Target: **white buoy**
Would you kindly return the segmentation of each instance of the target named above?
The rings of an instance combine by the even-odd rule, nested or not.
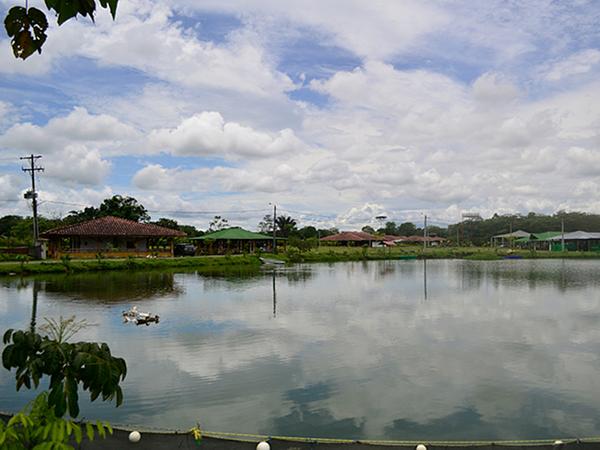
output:
[[[141,438],[141,434],[137,431],[132,431],[129,435],[129,441],[133,443],[135,443],[139,442]]]
[[[427,450],[427,447],[423,444],[419,444],[416,446],[416,450]]]
[[[270,446],[268,442],[264,441],[262,441],[258,443],[256,447],[256,450],[270,450]]]

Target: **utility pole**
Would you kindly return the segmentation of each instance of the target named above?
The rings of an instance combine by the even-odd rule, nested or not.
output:
[[[424,215],[424,230],[423,234],[424,240],[423,242],[424,246],[423,248],[425,252],[425,250],[427,246],[427,215]]]
[[[565,247],[564,230],[564,218],[561,218],[561,251],[563,252],[565,251]]]
[[[42,172],[45,169],[42,167],[35,167],[35,161],[43,156],[40,155],[35,155],[31,154],[31,155],[19,158],[22,160],[29,160],[29,168],[22,167],[23,172],[30,172],[31,178],[31,190],[25,193],[24,198],[28,199],[32,199],[33,219],[33,233],[34,247],[36,247],[36,252],[39,239],[39,231],[37,211],[37,194],[35,184],[35,172],[38,171]]]
[[[277,248],[276,239],[276,226],[277,228],[276,221],[277,218],[276,213],[276,206],[277,205],[273,204],[273,246],[273,253],[276,253]]]

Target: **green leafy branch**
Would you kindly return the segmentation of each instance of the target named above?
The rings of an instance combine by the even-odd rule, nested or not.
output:
[[[78,389],[80,382],[84,391],[89,391],[91,402],[101,397],[103,401],[116,399],[116,406],[122,405],[123,395],[119,382],[125,379],[127,371],[125,360],[112,356],[110,349],[106,343],[85,342],[69,343],[64,341],[65,333],[57,329],[59,340],[41,336],[35,332],[9,329],[4,335],[3,340],[5,347],[2,353],[2,365],[9,370],[16,369],[16,384],[17,392],[23,386],[29,389],[33,386],[37,388],[42,377],[50,376],[48,403],[54,410],[56,416],[61,417],[68,412],[71,417],[77,417],[79,413],[79,398]]]
[[[13,6],[8,12],[4,21],[6,31],[11,40],[11,45],[15,57],[25,60],[35,52],[41,53],[42,47],[47,38],[48,21],[43,11],[33,7],[29,8],[26,2],[26,6]],[[57,15],[57,22],[59,26],[76,16],[88,17],[94,22],[94,17],[97,7],[96,0],[45,0],[46,7]],[[113,20],[115,19],[118,0],[98,0],[100,7],[109,9]]]
[[[96,434],[101,438],[105,438],[107,433],[112,435],[113,431],[109,423],[98,421],[94,424],[90,423],[83,424],[56,416],[53,408],[49,403],[47,392],[42,392],[22,411],[16,414],[6,423],[0,419],[0,448],[11,450],[23,450],[27,449],[42,450],[73,450],[73,446],[68,443],[74,441],[78,444],[82,443],[84,430],[88,440],[93,440]]]

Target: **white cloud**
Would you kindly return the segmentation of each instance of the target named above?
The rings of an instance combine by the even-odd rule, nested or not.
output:
[[[383,0],[376,0],[367,2],[358,0],[340,0],[321,2],[317,0],[280,2],[276,0],[261,0],[250,3],[240,1],[224,2],[209,0],[201,3],[195,2],[172,2],[178,6],[184,4],[188,7],[201,11],[214,10],[237,15],[243,20],[255,27],[275,28],[275,33],[285,34],[290,32],[290,27],[308,28],[312,33],[317,32],[320,41],[328,45],[334,45],[348,50],[362,57],[381,58],[387,57],[409,49],[417,43],[418,39],[438,29],[450,21],[448,13],[434,5],[416,1],[390,2]],[[278,20],[268,20],[274,17]]]
[[[148,140],[152,148],[163,151],[169,151],[177,155],[200,156],[216,156],[234,159],[242,157],[252,158],[257,157],[267,157],[302,150],[305,146],[290,129],[284,129],[273,135],[264,132],[260,132],[234,122],[226,122],[219,112],[204,112],[183,120],[177,128],[156,130],[151,133]]]
[[[77,107],[66,116],[53,118],[44,126],[40,126],[29,123],[20,123],[13,126],[0,136],[0,146],[24,152],[52,153],[61,151],[65,147],[74,142],[86,143],[111,148],[118,147],[121,142],[133,140],[138,137],[138,132],[130,126],[122,123],[113,117],[104,114],[96,115],[89,114],[85,108]]]
[[[120,65],[134,67],[154,76],[190,87],[207,87],[227,89],[258,95],[268,95],[273,92],[282,92],[293,88],[293,84],[287,76],[274,69],[258,42],[251,34],[244,32],[231,35],[229,40],[223,44],[200,40],[190,31],[182,28],[180,24],[171,20],[171,11],[166,5],[143,2],[142,12],[132,9],[119,12],[119,19],[115,22],[89,32],[81,50],[83,54],[95,58],[102,64]]]
[[[220,44],[201,40],[173,19],[171,9],[163,3],[146,0],[132,0],[119,6],[117,19],[113,22],[105,10],[98,12],[95,25],[85,19],[79,21],[71,20],[59,27],[51,20],[47,39],[41,55],[34,55],[25,62],[14,59],[7,40],[0,41],[0,73],[19,73],[38,76],[46,74],[65,56],[81,56],[94,59],[100,64],[130,67],[143,71],[149,76],[190,87],[205,87],[231,90],[259,96],[267,96],[293,89],[294,85],[288,76],[276,70],[273,63],[263,49],[259,39],[248,30],[232,33],[227,42]]]
[[[600,51],[596,49],[585,49],[577,52],[560,61],[553,63],[545,72],[544,78],[549,81],[555,82],[574,75],[584,74],[591,71],[600,61]]]
[[[600,176],[600,152],[580,147],[572,147],[567,150],[566,157],[571,164],[574,172],[580,175],[585,175]]]
[[[291,174],[290,166],[280,165],[274,168],[272,172],[268,172],[259,168],[240,168],[219,166],[211,168],[187,169],[168,169],[156,164],[149,164],[137,172],[133,177],[133,183],[140,189],[155,191],[202,192],[242,192],[248,195],[259,192],[266,193],[286,192],[290,190],[297,175]]]
[[[45,162],[45,176],[51,178],[67,182],[73,182],[84,185],[95,185],[100,184],[109,173],[111,166],[110,162],[101,158],[100,153],[96,150],[91,150],[83,145],[74,144],[65,148],[57,158],[48,158]]]
[[[515,85],[498,74],[490,73],[485,73],[478,78],[477,78],[473,84],[473,94],[475,99],[483,103],[491,104],[495,106],[517,99],[519,92]]]

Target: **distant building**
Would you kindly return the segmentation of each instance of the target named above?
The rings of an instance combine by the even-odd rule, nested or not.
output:
[[[361,246],[365,245],[370,247],[375,242],[381,242],[382,239],[365,232],[359,231],[347,231],[321,238],[320,241],[322,242],[335,244],[345,246]]]
[[[565,246],[565,250],[576,251],[600,251],[600,232],[573,231],[575,232],[564,233],[564,237],[560,234],[556,236],[547,239],[551,243],[549,248],[553,251],[562,251],[562,239],[564,238]]]
[[[147,256],[173,256],[173,239],[186,236],[185,232],[150,224],[141,223],[111,216],[100,218],[76,224],[52,229],[42,233],[41,237],[48,240],[48,257],[53,258],[59,258],[64,255],[68,255],[74,258],[93,258],[100,254],[107,257]]]
[[[427,242],[431,246],[438,246],[448,241],[446,238],[439,237],[433,236],[420,236],[414,235],[406,237],[399,242],[404,244],[413,243],[418,243],[422,244],[423,242]]]

